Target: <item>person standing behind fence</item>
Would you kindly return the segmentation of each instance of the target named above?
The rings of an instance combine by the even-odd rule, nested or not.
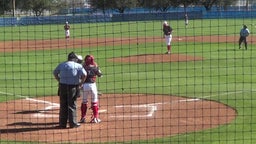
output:
[[[67,20],[64,26],[65,33],[65,37],[68,41],[70,37],[70,26],[68,22]]]
[[[171,48],[172,34],[172,29],[173,31],[172,27],[170,27],[167,21],[164,21],[163,25],[163,29],[165,40],[167,46],[167,50],[166,54],[170,54],[171,52]]]
[[[187,28],[189,22],[188,19],[188,15],[186,13],[184,17],[185,23],[185,27]]]
[[[241,49],[241,45],[243,41],[244,43],[246,51],[247,49],[247,39],[245,39],[249,36],[250,32],[246,25],[243,25],[243,27],[240,31],[239,45],[239,49]]]
[[[60,88],[59,95],[60,100],[59,121],[59,128],[66,128],[67,126],[67,120],[69,123],[70,128],[76,128],[80,126],[76,119],[77,118],[76,109],[77,109],[76,102],[78,96],[79,98],[80,94],[80,88],[84,82],[87,74],[85,70],[81,64],[77,63],[77,57],[74,52],[72,52],[68,54],[68,60],[65,62],[60,63],[55,69],[54,68],[53,74],[55,78],[59,83],[59,90]]]
[[[83,86],[83,96],[81,106],[81,116],[80,123],[82,123],[86,122],[86,115],[88,107],[88,99],[90,96],[91,100],[91,108],[93,112],[92,118],[90,122],[91,123],[100,123],[101,121],[99,118],[99,101],[97,88],[96,83],[96,79],[97,75],[99,77],[103,76],[97,64],[94,60],[94,57],[91,55],[87,55],[84,60],[84,64],[83,66],[87,73],[87,77]]]

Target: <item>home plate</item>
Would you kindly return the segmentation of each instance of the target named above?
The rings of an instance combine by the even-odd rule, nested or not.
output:
[[[34,117],[43,118],[48,118],[55,117],[59,117],[59,115],[51,114],[47,114],[37,113],[33,115]]]
[[[99,113],[103,113],[108,111],[105,109],[101,110],[99,110]]]

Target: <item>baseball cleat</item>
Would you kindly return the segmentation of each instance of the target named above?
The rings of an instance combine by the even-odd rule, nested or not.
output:
[[[81,125],[77,123],[78,124],[75,124],[69,127],[72,128],[77,128]]]
[[[85,123],[86,121],[86,119],[85,118],[81,118],[80,121],[80,123]]]
[[[100,123],[101,121],[101,120],[97,118],[93,118],[90,122],[91,123]]]

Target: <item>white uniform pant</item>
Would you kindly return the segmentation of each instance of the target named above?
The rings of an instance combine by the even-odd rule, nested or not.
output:
[[[98,93],[96,83],[85,83],[83,86],[83,94],[82,103],[86,103],[88,102],[88,98],[91,97],[91,103],[97,103],[98,101]]]
[[[165,41],[167,46],[171,45],[172,37],[172,35],[165,35]]]
[[[66,30],[65,32],[65,36],[68,37],[70,37],[70,30]]]

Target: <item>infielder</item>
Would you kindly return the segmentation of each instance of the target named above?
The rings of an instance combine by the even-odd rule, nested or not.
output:
[[[244,42],[245,48],[247,51],[247,42],[246,37],[248,37],[250,33],[250,32],[246,25],[243,25],[243,27],[240,31],[239,46],[239,50],[241,47],[242,42]]]
[[[98,93],[96,83],[96,79],[97,75],[99,77],[103,76],[96,62],[94,62],[94,57],[91,55],[87,55],[84,60],[84,64],[83,66],[87,73],[87,77],[84,84],[83,85],[83,95],[81,107],[81,116],[80,123],[84,123],[86,120],[86,116],[88,105],[88,98],[91,97],[91,108],[93,112],[93,115],[91,120],[90,123],[98,123],[102,121],[99,118],[99,106]]]
[[[172,30],[173,30],[169,25],[167,21],[164,21],[163,25],[163,29],[165,40],[167,46],[167,50],[166,54],[170,54],[171,52],[171,48],[172,34]]]
[[[70,37],[70,26],[67,20],[66,23],[64,26],[65,34],[65,38],[68,40]]]

